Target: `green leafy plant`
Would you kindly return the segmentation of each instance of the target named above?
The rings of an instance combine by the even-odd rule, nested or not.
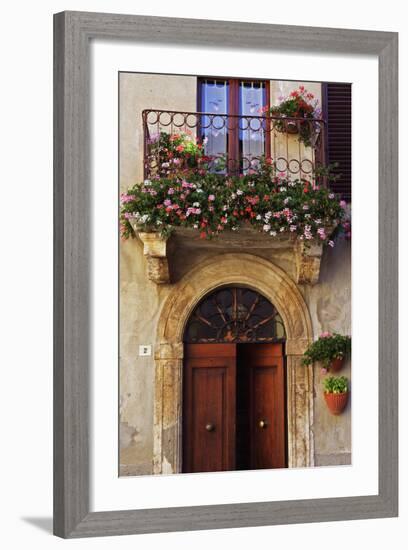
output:
[[[335,333],[325,332],[320,335],[318,339],[311,344],[304,353],[303,362],[304,365],[309,365],[315,362],[321,362],[324,369],[329,369],[331,362],[336,359],[342,359],[351,352],[351,337]]]
[[[167,177],[174,173],[179,173],[183,171],[203,171],[206,167],[206,162],[211,161],[210,157],[205,156],[203,144],[190,132],[168,133],[162,131],[149,137],[149,161],[154,172],[161,177]]]
[[[324,393],[342,394],[348,392],[348,380],[345,376],[337,377],[330,376],[325,378],[323,382],[324,386]]]
[[[312,181],[301,178],[293,180],[286,175],[276,171],[273,162],[262,160],[256,170],[235,177],[203,170],[200,174],[195,171],[175,171],[164,177],[158,175],[132,187],[121,195],[121,210],[120,214],[121,234],[124,239],[135,236],[135,231],[158,232],[167,236],[175,227],[188,227],[196,229],[202,238],[213,238],[226,230],[237,231],[244,225],[249,225],[259,231],[272,237],[285,233],[307,243],[314,239],[332,246],[331,232],[344,219],[346,203],[342,201],[329,189],[320,185],[318,178]]]
[[[322,113],[317,100],[312,93],[308,92],[304,86],[299,86],[299,88],[293,91],[286,97],[280,97],[280,103],[266,109],[272,117],[299,119],[306,119],[306,121],[298,120],[298,122],[281,120],[274,121],[274,128],[281,132],[290,132],[290,128],[294,127],[296,131],[299,131],[299,139],[307,146],[311,146],[313,138],[320,132],[320,124],[314,121],[320,118]]]

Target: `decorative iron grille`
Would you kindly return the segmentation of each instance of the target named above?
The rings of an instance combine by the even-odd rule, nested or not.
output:
[[[218,289],[207,296],[197,305],[188,322],[183,339],[187,343],[233,343],[272,342],[283,341],[285,337],[285,331],[282,319],[274,306],[262,295],[250,289],[242,287],[230,287]]]
[[[313,119],[265,116],[233,115],[198,112],[187,112],[147,109],[142,112],[144,139],[144,176],[148,178],[166,173],[172,168],[166,165],[163,170],[163,159],[157,146],[158,140],[163,134],[177,134],[184,133],[194,136],[198,143],[202,143],[207,157],[207,169],[216,173],[231,175],[245,173],[252,168],[256,168],[261,158],[270,160],[278,173],[291,177],[311,178],[318,166],[324,165],[325,123],[324,119]],[[304,135],[308,135],[308,144],[301,140]],[[299,139],[290,139],[297,135]]]

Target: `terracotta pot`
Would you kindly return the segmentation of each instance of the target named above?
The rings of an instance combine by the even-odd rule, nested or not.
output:
[[[349,392],[345,392],[337,394],[333,393],[324,393],[325,400],[328,407],[331,413],[335,415],[339,415],[343,411],[347,404],[349,395]]]
[[[329,368],[330,372],[337,372],[342,368],[344,361],[344,356],[343,358],[335,359],[331,361],[330,366]]]
[[[297,134],[299,130],[296,122],[290,121],[292,122],[287,122],[285,125],[285,129],[288,134]]]

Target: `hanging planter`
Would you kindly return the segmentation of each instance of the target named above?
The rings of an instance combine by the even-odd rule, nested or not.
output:
[[[348,381],[346,377],[336,377],[330,376],[324,380],[324,397],[329,410],[333,415],[337,415],[341,414],[347,405],[349,396]]]
[[[340,371],[343,366],[345,358],[344,357],[337,358],[332,360],[329,366],[329,371],[332,372],[336,372]]]
[[[297,123],[292,121],[287,121],[285,125],[284,123],[284,128],[287,133],[290,134],[296,134],[300,131],[299,130]]]
[[[342,335],[335,333],[325,332],[320,335],[318,339],[311,344],[304,353],[303,362],[304,365],[309,365],[316,362],[320,363],[324,371],[338,372],[342,368],[345,358],[350,354],[351,348],[351,338],[348,336]]]
[[[268,112],[273,121],[273,128],[279,132],[291,134],[299,134],[299,140],[303,142],[305,146],[312,147],[315,145],[320,129],[319,121],[321,116],[321,111],[318,100],[314,98],[314,95],[306,90],[304,86],[299,86],[299,88],[293,91],[286,97],[279,98],[279,103],[263,110]]]

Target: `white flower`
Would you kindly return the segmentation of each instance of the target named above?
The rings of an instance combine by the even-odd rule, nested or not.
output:
[[[235,225],[233,228],[232,226],[232,230],[235,231],[238,229]]]
[[[329,239],[328,244],[330,247],[334,247],[334,241],[330,240]]]
[[[194,202],[193,205],[193,207],[197,208],[200,207],[200,203],[198,202]]]
[[[263,231],[268,232],[271,228],[270,224],[264,224],[263,227]]]
[[[151,180],[147,179],[144,180],[144,185],[147,186],[151,184]]]
[[[236,198],[236,194],[234,193],[231,194],[232,199],[235,199]]]
[[[197,188],[196,191],[198,193],[203,193],[203,190],[199,188]]]
[[[226,211],[228,208],[228,206],[226,205],[223,206],[223,211]]]
[[[285,205],[288,204],[289,200],[290,202],[290,197],[286,197],[283,202],[284,202]]]
[[[256,220],[261,220],[261,218],[262,218],[260,214],[259,213],[256,217]]]
[[[317,224],[321,224],[322,223],[321,219],[316,219],[315,222]]]
[[[305,214],[304,218],[305,217],[307,219],[308,219],[312,216],[309,214]]]
[[[198,224],[196,222],[193,226],[193,228],[197,229],[198,228]]]
[[[272,213],[273,212],[269,211],[265,214],[265,218],[268,219],[272,216]]]
[[[276,234],[276,231],[270,231],[270,235],[272,236],[276,236],[277,232]]]
[[[156,223],[157,225],[161,225],[162,223],[162,221],[161,220],[157,220]]]
[[[334,199],[335,198],[335,194],[331,193],[328,195],[330,199]]]
[[[239,189],[238,189],[236,193],[238,196],[242,195],[243,193],[243,191]]]
[[[297,227],[296,225],[290,225],[290,230],[291,232],[296,231]]]
[[[141,215],[140,219],[142,223],[146,223],[149,219],[149,215],[147,214],[146,214],[142,216]]]
[[[285,227],[281,227],[280,229],[280,233],[281,232],[285,231]]]
[[[285,187],[280,187],[279,190],[281,192],[286,192],[287,190],[287,188]]]

